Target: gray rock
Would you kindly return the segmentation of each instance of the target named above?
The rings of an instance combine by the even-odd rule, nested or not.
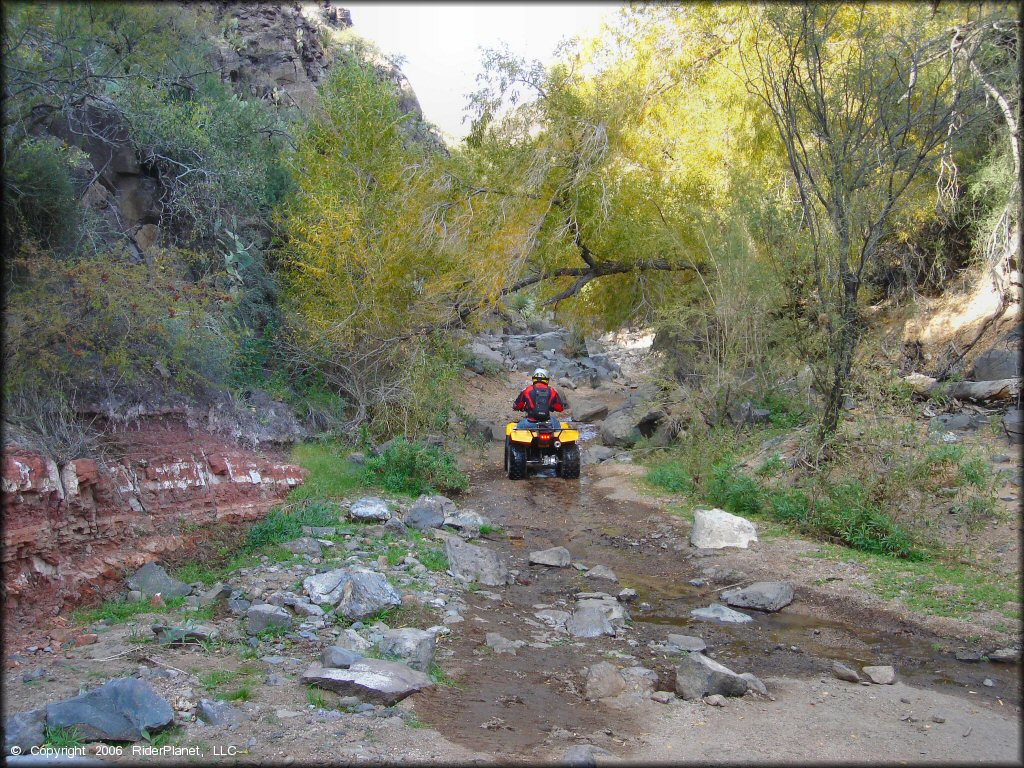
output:
[[[856,671],[841,663],[842,662],[834,661],[832,667],[833,675],[838,679],[853,683],[857,683],[861,682],[861,677]]]
[[[582,768],[589,768],[597,765],[597,758],[614,758],[613,754],[602,748],[591,745],[573,745],[567,749],[562,758],[562,763],[573,766],[578,766]]]
[[[721,599],[731,606],[748,608],[770,612],[775,612],[788,605],[793,601],[794,591],[791,584],[784,582],[757,582],[745,588],[728,590],[721,594]]]
[[[283,548],[295,554],[304,554],[313,557],[320,557],[322,554],[322,547],[316,539],[309,537],[299,537],[301,538],[281,544]]]
[[[866,677],[874,684],[885,684],[890,685],[895,683],[896,679],[896,673],[892,666],[885,665],[883,666],[866,666],[861,668]]]
[[[767,423],[770,419],[770,411],[766,409],[755,408],[750,401],[745,401],[741,403],[735,403],[728,409],[727,414],[731,422],[738,426],[749,424]]]
[[[336,605],[338,613],[351,620],[363,619],[385,609],[401,605],[401,596],[382,574],[362,568],[340,568],[308,577],[303,582],[303,586],[313,603]]]
[[[4,718],[4,752],[9,755],[12,747],[19,747],[23,753],[28,753],[32,747],[41,746],[45,738],[45,725],[46,711],[42,708],[10,715]]]
[[[571,616],[569,612],[553,609],[543,609],[534,613],[534,616],[542,621],[549,626],[556,629],[565,629],[567,622]]]
[[[671,703],[676,697],[672,692],[666,691],[655,691],[650,694],[650,699],[658,703],[665,704]]]
[[[589,569],[585,574],[585,578],[592,578],[608,580],[614,582],[618,581],[617,577],[611,569],[604,565],[599,564]]]
[[[180,627],[167,625],[159,623],[154,623],[151,628],[158,642],[165,645],[180,644],[191,642],[208,642],[219,637],[220,633],[217,628],[200,625]]]
[[[747,519],[731,514],[720,509],[696,509],[694,513],[694,521],[689,542],[695,547],[707,549],[718,549],[726,547],[747,548],[750,542],[758,541],[756,525]]]
[[[322,651],[321,658],[321,663],[323,667],[345,669],[363,657],[361,653],[339,646],[328,646]]]
[[[617,667],[608,662],[601,661],[591,665],[588,671],[585,683],[585,699],[593,701],[618,695],[626,690],[626,683]]]
[[[752,673],[747,672],[737,675],[739,677],[747,682],[749,691],[753,691],[758,694],[767,697],[769,694],[766,686],[759,678]]]
[[[292,622],[291,614],[284,608],[268,604],[252,605],[246,613],[246,628],[249,635],[254,635],[271,627],[291,628]]]
[[[1003,648],[988,653],[987,656],[991,662],[1002,663],[1017,663],[1021,658],[1021,650],[1012,648]]]
[[[666,648],[671,651],[680,652],[701,652],[705,650],[707,646],[704,640],[698,637],[670,633],[667,637]]]
[[[465,583],[475,581],[487,586],[504,586],[512,580],[508,567],[498,553],[487,548],[466,543],[454,537],[448,537],[445,541],[445,553],[449,563],[450,570],[454,578]]]
[[[571,561],[571,556],[569,552],[565,547],[558,546],[549,549],[537,551],[533,551],[529,553],[529,563],[555,567],[566,567],[570,565]]]
[[[1022,375],[1021,366],[1021,355],[1019,349],[992,348],[984,352],[975,359],[972,378],[978,381],[985,381],[1007,379]]]
[[[376,644],[379,652],[388,657],[394,657],[406,663],[410,668],[424,672],[428,672],[434,660],[436,648],[436,636],[432,633],[414,628],[387,629]]]
[[[232,590],[230,586],[226,585],[221,582],[217,582],[208,590],[199,595],[199,603],[202,607],[216,602],[219,600],[225,600],[230,597]]]
[[[353,629],[349,628],[344,630],[334,641],[336,647],[351,650],[360,653],[367,651],[373,648],[373,644],[361,636]]]
[[[511,640],[503,636],[499,633],[491,632],[487,632],[485,638],[485,645],[493,649],[496,654],[508,653],[512,655],[517,655],[517,649],[527,644],[524,640]]]
[[[587,464],[596,464],[601,463],[610,459],[615,455],[616,450],[602,445],[590,445],[583,452],[583,462]]]
[[[661,407],[655,403],[657,392],[654,388],[642,388],[632,395],[622,406],[608,414],[601,426],[601,438],[605,445],[623,448],[630,448],[642,438],[652,436],[665,415]]]
[[[559,351],[569,343],[569,335],[563,331],[551,331],[553,332],[542,333],[535,337],[534,344],[538,352],[544,352]]]
[[[631,588],[625,588],[618,593],[617,598],[620,602],[629,603],[635,600],[637,596],[636,590]]]
[[[173,724],[174,714],[169,703],[159,696],[147,682],[130,677],[112,680],[93,690],[75,697],[46,705],[46,726],[53,728],[75,728],[83,741],[136,741],[143,738],[143,730],[153,735]]]
[[[1005,431],[1011,443],[1018,444],[1024,443],[1024,410],[1018,409],[1010,409],[1003,415],[1002,422]]]
[[[376,659],[361,659],[346,669],[325,668],[314,662],[302,676],[302,682],[333,691],[344,696],[348,695],[355,696],[367,703],[390,706],[418,691],[431,687],[433,683],[427,675],[400,663]]]
[[[455,504],[449,499],[443,496],[430,496],[422,495],[411,506],[405,516],[404,521],[406,525],[421,531],[442,527],[446,516],[453,514],[457,511]]]
[[[477,360],[489,362],[499,366],[503,366],[504,359],[501,353],[494,350],[485,344],[480,342],[473,342],[469,348],[470,355]],[[477,371],[481,373],[484,371]]]
[[[216,726],[236,725],[240,723],[244,716],[241,712],[225,702],[206,699],[201,699],[196,708],[196,716],[208,724]]]
[[[602,609],[596,606],[585,606],[576,608],[566,623],[566,629],[573,637],[588,638],[598,637],[604,635],[614,636],[615,630]]]
[[[620,673],[626,685],[627,692],[638,694],[646,698],[653,692],[658,683],[658,674],[653,670],[637,665],[620,671]]]
[[[594,592],[590,593],[577,593],[575,610],[589,607],[593,607],[602,611],[612,626],[616,628],[624,627],[626,620],[630,618],[629,613],[625,606],[612,596],[602,592]]]
[[[709,607],[696,609],[690,611],[690,615],[700,619],[720,621],[726,623],[747,623],[753,620],[751,617],[741,612],[736,611],[726,607],[718,603],[712,603]]]
[[[743,696],[748,689],[749,683],[724,666],[700,653],[691,653],[682,659],[676,669],[676,679],[675,686],[677,695],[686,700],[699,700],[710,694],[717,694],[727,696]]]
[[[229,598],[227,602],[230,612],[235,615],[240,615],[246,613],[251,606],[251,601],[240,598]]]
[[[980,662],[983,656],[980,652],[967,650],[969,651],[956,651],[955,656],[956,660],[963,662],[971,663]]]
[[[150,597],[158,593],[162,595],[165,599],[173,597],[183,597],[189,595],[192,590],[191,586],[169,576],[163,568],[155,563],[151,562],[146,564],[126,580],[129,589],[140,591],[145,597]]]
[[[574,406],[573,410],[574,414],[574,419],[580,422],[588,423],[598,421],[604,418],[608,415],[609,410],[607,405],[592,403],[581,401],[577,401]]]
[[[726,698],[719,694],[711,694],[702,698],[704,703],[710,706],[723,707],[726,703]]]
[[[363,497],[351,503],[348,514],[350,519],[361,522],[385,522],[391,518],[392,514],[386,501],[378,497]]]
[[[22,677],[23,682],[28,682],[40,679],[45,676],[45,670],[43,667],[39,666],[34,668],[34,669],[23,672]]]
[[[143,595],[141,591],[137,590],[129,590],[127,597],[128,602],[138,602],[143,599]]]
[[[929,420],[929,430],[934,432],[959,431],[966,431],[975,430],[986,425],[987,418],[980,414],[966,413],[958,413],[954,414],[939,414]]]
[[[384,528],[387,531],[395,533],[399,535],[405,534],[407,530],[407,526],[402,520],[394,516],[385,523]]]
[[[480,528],[486,525],[491,525],[490,519],[470,509],[464,509],[445,515],[443,525],[465,531],[469,531],[478,532]]]

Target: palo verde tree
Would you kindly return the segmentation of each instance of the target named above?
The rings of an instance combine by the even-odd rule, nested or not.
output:
[[[826,399],[818,433],[822,442],[835,432],[863,325],[859,303],[865,272],[875,259],[891,218],[916,181],[932,167],[937,151],[978,90],[974,83],[956,80],[948,33],[927,6],[888,6],[804,4],[798,7],[768,6],[752,12],[755,40],[745,61],[749,87],[769,110],[784,148],[799,201],[810,264],[789,263],[809,270],[810,299],[824,335],[824,355],[817,363]]]

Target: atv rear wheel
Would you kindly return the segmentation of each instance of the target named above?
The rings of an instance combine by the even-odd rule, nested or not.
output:
[[[559,475],[564,478],[571,479],[576,479],[580,477],[581,455],[579,446],[575,443],[562,448],[562,459],[559,466]]]
[[[525,479],[527,472],[527,464],[526,453],[524,449],[510,442],[508,448],[507,471],[509,479],[514,480]]]

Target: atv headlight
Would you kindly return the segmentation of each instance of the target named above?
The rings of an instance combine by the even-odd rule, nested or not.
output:
[[[555,440],[553,444],[555,448],[560,448],[561,444],[561,441],[557,440]]]

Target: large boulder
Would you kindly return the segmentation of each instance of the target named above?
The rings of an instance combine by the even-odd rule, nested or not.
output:
[[[1000,348],[996,347],[985,351],[975,359],[972,378],[977,381],[984,381],[1008,379],[1022,375],[1021,364],[1021,354],[1019,348],[1015,349]]]
[[[1005,431],[1011,443],[1018,444],[1024,443],[1024,410],[1018,409],[1010,409],[1003,416],[1002,423]]]
[[[534,344],[538,352],[558,352],[569,343],[569,335],[563,331],[551,331],[553,332],[542,333],[535,337]]]
[[[486,363],[499,367],[503,367],[504,361],[502,354],[492,349],[487,345],[480,342],[473,342],[469,348],[469,352],[471,359],[484,364],[483,366],[472,366],[475,370],[479,367],[484,370],[477,370],[478,373],[483,373],[486,368]]]
[[[190,585],[170,577],[160,565],[151,562],[146,564],[126,580],[129,589],[139,591],[147,598],[159,593],[165,598],[188,596],[192,590]]]
[[[721,594],[721,598],[730,606],[773,612],[780,610],[791,603],[794,597],[794,591],[791,584],[784,582],[757,582],[745,588],[727,590]]]
[[[623,405],[607,415],[601,426],[601,438],[605,445],[630,448],[643,438],[652,436],[666,413],[657,402],[657,389],[646,387],[637,390]]]
[[[363,497],[351,503],[348,514],[350,519],[360,522],[385,522],[391,518],[392,514],[385,500],[377,497]]]
[[[354,696],[367,703],[391,706],[410,695],[433,685],[429,676],[400,663],[376,659],[361,659],[346,669],[326,668],[314,662],[301,677],[302,682],[332,691],[344,696]]]
[[[573,414],[575,420],[581,422],[594,422],[605,418],[609,412],[608,405],[578,400],[574,403]]]
[[[535,564],[556,567],[566,567],[570,565],[571,561],[571,556],[568,550],[564,547],[560,546],[538,551],[531,551],[529,555],[529,564]]]
[[[45,740],[45,725],[46,713],[44,708],[8,715],[4,720],[3,730],[4,734],[4,752],[10,755],[11,749],[16,747],[24,753],[28,753],[33,747],[41,746]]]
[[[445,552],[452,575],[458,580],[466,583],[475,581],[488,586],[504,586],[510,582],[511,576],[507,566],[498,553],[487,548],[466,543],[450,535],[445,541]]]
[[[410,668],[424,672],[428,672],[433,662],[436,648],[436,636],[432,633],[414,628],[387,629],[377,643],[377,648],[380,654],[389,657],[394,657],[407,664]]]
[[[731,670],[698,652],[693,652],[684,657],[677,666],[675,687],[677,695],[686,700],[699,700],[708,695],[719,695],[735,697],[744,695],[748,689],[749,683]]]
[[[173,724],[174,713],[169,703],[157,694],[146,681],[130,677],[112,680],[93,690],[75,697],[46,705],[46,726],[50,728],[75,728],[83,741],[96,741],[133,742],[144,738],[144,733],[156,734]]]
[[[601,611],[613,627],[619,628],[624,627],[626,622],[630,617],[626,608],[617,598],[603,592],[586,592],[576,594],[576,610],[591,608]]]
[[[708,549],[718,549],[726,547],[747,548],[750,542],[758,541],[756,525],[745,518],[728,513],[720,509],[696,509],[694,513],[694,520],[690,538],[693,547]]]
[[[443,525],[467,532],[477,533],[484,526],[490,526],[491,522],[488,518],[471,509],[465,509],[461,510],[457,510],[445,515]]]

